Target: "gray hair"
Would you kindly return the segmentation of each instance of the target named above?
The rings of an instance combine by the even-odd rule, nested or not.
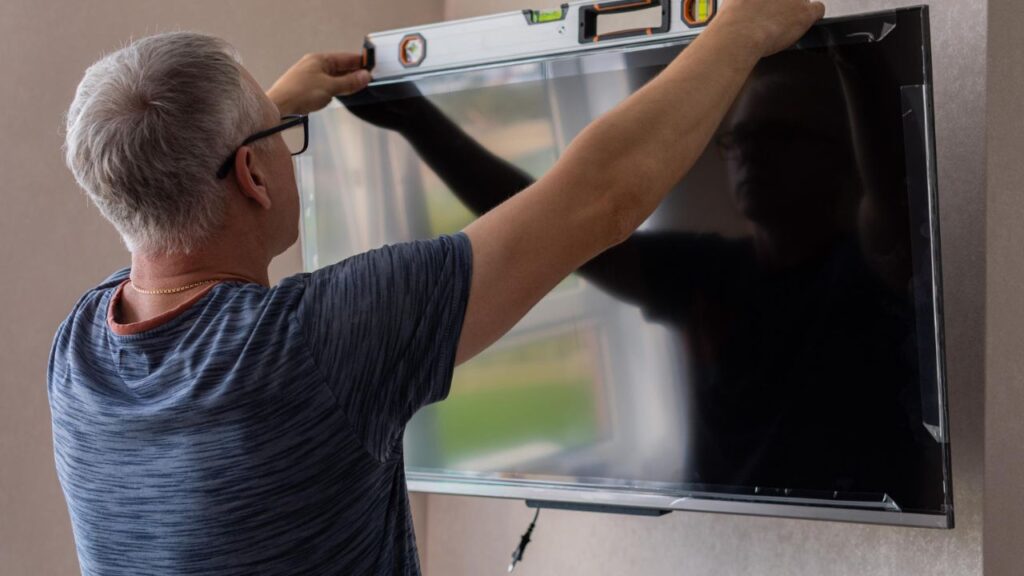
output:
[[[242,77],[239,55],[231,45],[219,38],[191,32],[173,32],[142,38],[94,63],[85,73],[66,117],[65,160],[78,182],[106,218],[116,227],[129,250],[147,253],[189,253],[203,243],[223,222],[228,189],[216,177],[217,169],[245,137],[259,129],[264,103]]]

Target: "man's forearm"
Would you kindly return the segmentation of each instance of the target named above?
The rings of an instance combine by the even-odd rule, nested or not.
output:
[[[793,43],[824,11],[823,5],[805,0],[731,0],[708,30],[654,80],[582,132],[546,176],[465,228],[473,247],[473,275],[457,360],[467,360],[508,331],[528,310],[568,274],[609,247],[626,239],[697,160],[760,56],[778,51]]]
[[[727,21],[719,25],[714,24],[658,76],[634,95],[584,130],[567,150],[557,168],[577,178],[584,174],[590,181],[588,185],[569,188],[579,194],[588,195],[600,190],[617,213],[626,234],[640,225],[699,158],[764,49],[755,42],[732,34]]]

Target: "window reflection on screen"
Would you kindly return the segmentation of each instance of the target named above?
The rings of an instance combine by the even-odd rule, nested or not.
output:
[[[453,382],[454,393],[446,401],[427,408],[417,417],[435,430],[429,437],[438,444],[436,453],[445,467],[467,470],[507,470],[530,461],[597,442],[606,419],[601,417],[604,393],[601,375],[594,370],[599,364],[599,343],[594,332],[574,332],[540,335],[509,342],[485,352],[471,362],[457,369]],[[421,462],[415,449],[410,451],[408,464],[437,466],[438,462]],[[412,429],[422,432],[414,422]]]
[[[537,178],[547,171],[557,158],[555,137],[550,120],[550,113],[542,82],[512,84],[507,92],[501,93],[491,90],[468,90],[435,96],[432,101],[446,115],[461,126],[469,136],[497,155]],[[438,175],[426,165],[422,163],[420,175],[423,183],[432,234],[450,234],[463,229],[477,216],[454,196]]]

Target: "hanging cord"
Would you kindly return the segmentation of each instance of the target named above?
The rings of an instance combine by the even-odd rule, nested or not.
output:
[[[515,568],[518,563],[522,560],[525,550],[531,539],[531,535],[534,529],[541,509],[538,506],[532,521],[527,530],[522,536],[519,544],[512,554],[512,560],[508,567],[508,572],[511,573]]]

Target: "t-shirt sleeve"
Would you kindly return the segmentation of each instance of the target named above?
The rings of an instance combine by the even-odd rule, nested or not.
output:
[[[339,405],[369,452],[381,461],[389,458],[407,423],[419,408],[447,397],[467,302],[472,271],[472,254],[469,238],[462,233],[435,239],[388,246],[353,257],[310,274],[297,314],[315,361]]]

